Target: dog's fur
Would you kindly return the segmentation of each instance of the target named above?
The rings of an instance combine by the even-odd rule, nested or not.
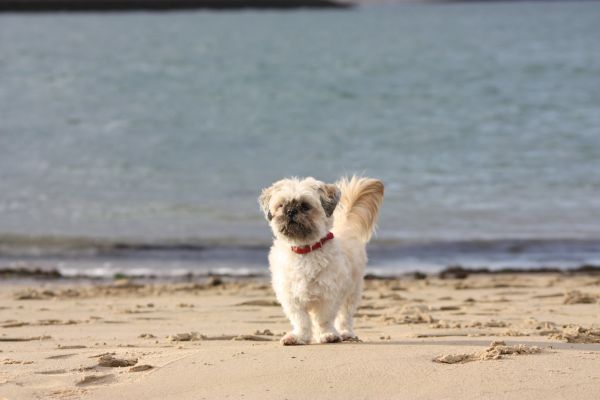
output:
[[[274,240],[269,256],[272,283],[276,296],[293,327],[292,332],[286,334],[281,340],[284,345],[309,344],[311,340],[326,343],[355,339],[352,319],[361,297],[364,269],[367,261],[366,246],[372,235],[383,198],[384,187],[381,181],[369,178],[354,177],[350,179],[344,178],[334,184],[326,184],[313,178],[299,179],[295,178],[280,180],[262,191],[259,201],[274,235]],[[335,239],[326,242],[318,249],[305,254],[298,254],[290,250],[292,246],[312,245],[327,235],[329,231],[333,232]]]

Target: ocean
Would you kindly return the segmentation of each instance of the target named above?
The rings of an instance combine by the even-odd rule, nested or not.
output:
[[[387,184],[377,237],[370,247],[370,272],[392,274],[415,270],[435,271],[449,265],[501,267],[570,267],[600,263],[600,2],[517,2],[507,3],[425,4],[360,7],[348,10],[244,11],[0,14],[0,267],[31,266],[57,269],[65,275],[111,276],[117,273],[167,275],[218,273],[267,274],[266,256],[271,234],[256,202],[260,190],[281,177],[310,175],[329,182],[353,173],[378,177]]]

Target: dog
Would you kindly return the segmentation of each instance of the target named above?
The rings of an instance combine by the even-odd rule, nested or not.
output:
[[[280,180],[261,192],[259,204],[273,232],[274,240],[268,256],[274,292],[293,328],[281,340],[282,345],[304,345],[312,342],[331,343],[358,339],[353,330],[353,316],[361,299],[364,269],[367,261],[366,245],[372,236],[378,216],[384,193],[384,183],[375,179],[354,176],[350,179],[343,178],[334,184],[328,184],[310,177],[304,179],[294,178]]]

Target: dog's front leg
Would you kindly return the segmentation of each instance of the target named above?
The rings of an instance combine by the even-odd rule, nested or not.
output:
[[[321,305],[314,310],[314,316],[315,322],[318,326],[319,334],[319,343],[333,343],[340,342],[341,338],[334,325],[334,320],[339,306],[336,302],[326,301],[319,304]]]
[[[306,309],[297,303],[291,303],[289,304],[282,304],[284,311],[291,323],[293,328],[292,332],[287,333],[281,340],[282,345],[302,345],[310,343],[311,333],[311,320]]]

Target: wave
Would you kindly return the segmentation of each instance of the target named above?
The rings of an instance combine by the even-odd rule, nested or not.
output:
[[[227,238],[210,240],[176,239],[157,241],[129,240],[79,237],[0,235],[0,267],[28,269],[56,270],[62,276],[110,277],[122,274],[133,276],[180,277],[213,274],[243,276],[268,275],[267,256],[269,243],[247,241],[243,242]],[[456,266],[476,268],[504,269],[558,268],[567,269],[600,264],[600,240],[588,239],[499,239],[495,240],[414,241],[394,240],[377,240],[369,245],[369,262],[367,273],[378,275],[396,275],[412,271],[438,272],[447,267]]]
[[[242,240],[231,238],[197,239],[140,240],[66,236],[40,236],[0,234],[0,256],[75,256],[79,255],[90,256],[103,256],[124,254],[167,253],[178,255],[185,253],[206,253],[221,249],[231,256],[238,251],[245,252],[264,251],[270,247],[270,242]],[[596,253],[600,253],[600,239],[547,239],[493,239],[471,240],[420,240],[384,239],[374,240],[369,246],[371,252],[376,252],[381,256],[394,258],[399,255],[419,257],[427,255],[441,257],[459,253],[463,254],[516,255],[531,253],[546,253],[550,255],[560,254]]]
[[[30,252],[34,253],[45,252],[53,253],[62,252],[86,253],[93,252],[100,254],[123,251],[152,251],[163,250],[186,251],[201,251],[208,248],[225,246],[246,248],[267,247],[269,243],[265,242],[244,240],[243,242],[236,238],[188,239],[145,240],[78,236],[55,236],[43,235],[39,236],[31,235],[0,234],[0,254],[11,252]]]

